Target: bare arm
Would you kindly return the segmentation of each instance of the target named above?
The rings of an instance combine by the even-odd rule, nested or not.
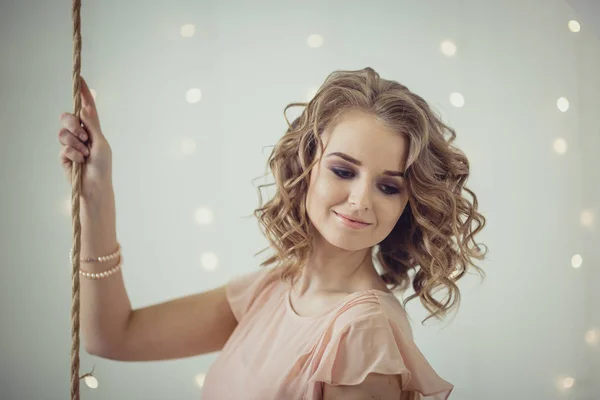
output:
[[[82,343],[87,352],[94,354],[100,354],[109,346],[120,341],[131,314],[131,304],[125,288],[121,272],[119,271],[111,276],[96,280],[80,277],[80,323]],[[107,184],[94,190],[93,198],[81,199],[81,257],[96,257],[111,254],[117,249],[115,204],[112,185]],[[91,272],[98,272],[105,271],[117,265],[118,259],[103,263],[80,263],[81,269]]]
[[[81,321],[82,343],[89,353],[105,358],[123,361],[143,361],[181,358],[220,350],[238,324],[227,302],[224,286],[202,293],[185,297],[139,309],[133,310],[125,288],[121,271],[103,279],[93,280],[81,277]],[[82,201],[81,207],[82,219],[82,256],[97,256],[110,254],[117,249],[115,204],[113,188],[109,186],[97,191],[93,199]],[[94,272],[107,270],[117,265],[118,259],[107,263],[97,264],[81,263],[82,269]]]
[[[379,400],[415,400],[420,399],[420,395],[415,392],[402,391],[400,382],[401,378],[396,376],[386,375],[371,373],[360,384],[351,386],[341,385],[334,385],[324,384],[323,400],[335,400],[339,399],[350,400],[360,400],[364,399]]]
[[[112,353],[107,353],[104,357],[124,361],[143,361],[162,360],[188,357],[221,350],[237,325],[237,321],[234,316],[227,301],[225,293],[225,285],[212,290],[135,310],[132,314],[121,347],[115,347]]]

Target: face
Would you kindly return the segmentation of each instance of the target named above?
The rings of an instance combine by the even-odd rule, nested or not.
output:
[[[387,175],[384,171],[404,172],[409,146],[408,138],[389,129],[378,123],[373,116],[359,111],[352,111],[345,114],[344,119],[334,127],[323,132],[322,137],[324,148],[324,154],[317,154],[319,161],[311,172],[309,187],[307,194],[307,210],[309,218],[318,235],[317,244],[321,241],[349,251],[355,251],[371,247],[381,242],[391,232],[407,204],[409,196],[404,177]],[[368,224],[353,224],[344,219],[340,214]]]

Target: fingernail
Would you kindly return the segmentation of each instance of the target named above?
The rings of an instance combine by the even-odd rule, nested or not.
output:
[[[85,133],[81,133],[80,136],[81,140],[86,141],[87,139],[87,135]]]

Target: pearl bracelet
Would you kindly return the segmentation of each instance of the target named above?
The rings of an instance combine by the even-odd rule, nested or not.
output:
[[[109,255],[105,256],[95,257],[90,257],[80,258],[80,261],[84,262],[101,263],[107,262],[117,258],[120,255],[121,249],[120,243],[117,242],[117,250],[113,253]],[[72,247],[69,254],[69,258],[72,265],[73,259],[73,249]]]
[[[118,241],[117,244],[117,250],[113,253],[106,256],[96,257],[84,257],[86,258],[81,257],[79,260],[82,262],[88,262],[101,263],[113,260],[118,257],[121,253],[121,245]],[[73,263],[73,249],[72,247],[69,253],[69,259],[72,265]]]
[[[80,268],[79,273],[79,274],[84,277],[94,280],[98,279],[102,279],[112,275],[121,269],[122,261],[122,257],[121,257],[118,264],[114,267],[106,271],[101,272],[97,273],[93,273],[81,270]]]
[[[119,263],[112,268],[106,271],[95,273],[90,272],[79,269],[79,274],[84,277],[91,279],[100,279],[105,278],[112,275],[121,269],[122,263],[123,258],[121,254],[121,247],[119,243],[117,243],[117,250],[113,253],[107,256],[93,257],[80,258],[80,261],[84,262],[99,263],[103,263],[119,258]],[[71,248],[69,255],[71,265],[73,265],[73,248]]]

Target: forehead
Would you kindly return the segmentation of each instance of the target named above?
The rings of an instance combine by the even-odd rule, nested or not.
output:
[[[394,131],[378,122],[374,116],[360,111],[348,111],[336,125],[324,131],[322,137],[326,154],[335,151],[344,152],[368,164],[381,165],[386,169],[396,169],[400,167],[403,171],[408,155],[409,142],[407,136]]]

